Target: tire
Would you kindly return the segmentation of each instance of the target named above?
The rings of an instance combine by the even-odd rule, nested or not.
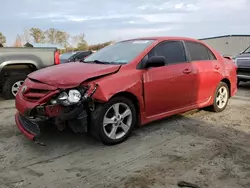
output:
[[[12,87],[13,87],[17,88],[18,87],[17,83],[22,84],[26,78],[27,76],[22,74],[18,74],[16,75],[12,75],[6,78],[6,79],[3,84],[2,93],[3,97],[6,99],[14,99],[16,95],[12,91]]]
[[[229,94],[229,89],[227,84],[223,82],[220,82],[220,83],[217,87],[216,91],[214,95],[214,99],[213,104],[211,107],[211,110],[214,112],[222,112],[227,106],[229,100],[230,92]],[[223,94],[225,90],[225,95],[224,93],[225,98],[224,99],[220,99],[224,101],[224,104],[222,101],[221,104],[223,103],[223,105],[219,105],[220,102],[218,102],[219,95],[223,98],[220,94],[222,91],[223,89]]]
[[[137,113],[136,108],[130,99],[129,99],[125,97],[114,97],[106,103],[98,106],[97,107],[95,111],[91,113],[91,124],[89,128],[91,133],[95,138],[103,143],[103,144],[108,145],[113,145],[121,143],[125,141],[130,135],[133,129],[137,122]],[[118,105],[119,106],[120,112],[120,117],[116,116],[115,115],[114,107]],[[108,119],[110,120],[116,117],[116,121],[114,120],[110,121],[113,123],[107,123],[104,127],[104,118],[106,117],[109,116]],[[130,115],[125,116],[122,118],[123,111],[126,107]],[[113,138],[112,130],[116,130],[117,135]],[[126,126],[126,129],[121,128]],[[113,127],[117,127],[116,129]]]

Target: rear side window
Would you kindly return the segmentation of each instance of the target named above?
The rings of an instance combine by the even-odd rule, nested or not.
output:
[[[205,46],[199,43],[187,41],[185,41],[185,44],[187,48],[187,50],[189,53],[191,60],[191,61],[195,61],[210,60],[215,60],[216,58],[213,53],[212,53],[210,49],[209,49]]]
[[[186,57],[185,52],[183,47],[182,42],[178,41],[169,41],[162,43],[157,46],[148,54],[150,56],[148,57],[157,56],[164,56],[166,59],[168,64],[173,64],[177,63],[186,62]]]

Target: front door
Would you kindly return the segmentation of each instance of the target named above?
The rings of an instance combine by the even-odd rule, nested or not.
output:
[[[190,105],[191,101],[190,98],[195,87],[194,85],[196,77],[191,63],[187,61],[182,42],[178,41],[166,41],[156,46],[148,55],[148,57],[157,56],[164,56],[167,61],[167,65],[162,67],[158,67],[146,69],[143,74],[145,103],[146,113],[147,117],[151,116],[182,108]]]

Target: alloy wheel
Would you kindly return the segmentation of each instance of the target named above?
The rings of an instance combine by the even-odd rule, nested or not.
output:
[[[219,109],[223,109],[226,105],[228,100],[228,91],[226,87],[225,86],[221,86],[218,91],[217,93],[216,100],[216,104]]]
[[[132,118],[133,118],[131,109],[130,108],[127,104],[123,103],[115,103],[109,108],[105,114],[103,121],[103,126],[104,132],[110,139],[114,140],[119,139],[125,136],[130,129],[130,128],[132,124]]]
[[[11,91],[14,97],[15,95],[16,97],[18,90],[19,92],[19,90],[21,86],[24,82],[25,81],[19,81],[15,82],[12,86]]]

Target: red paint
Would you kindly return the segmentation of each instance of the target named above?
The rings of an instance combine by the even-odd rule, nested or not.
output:
[[[79,62],[75,62],[73,63],[69,63],[61,64],[57,66],[48,67],[34,72],[27,76],[30,78],[32,78],[40,81],[49,85],[55,86],[59,88],[71,88],[79,86],[82,82],[90,78],[115,72],[119,69],[120,65],[108,65],[84,63]],[[58,67],[56,68],[53,67]]]
[[[68,63],[46,68],[32,73],[28,77],[42,82],[41,87],[45,87],[44,89],[51,91],[38,101],[32,102],[25,100],[20,92],[16,98],[16,105],[18,110],[22,113],[27,109],[31,109],[40,104],[45,103],[57,92],[59,88],[72,88],[84,84],[98,84],[98,87],[92,98],[103,103],[107,101],[116,94],[120,94],[125,92],[135,96],[138,101],[140,112],[138,112],[140,116],[140,121],[142,125],[174,114],[180,113],[197,108],[209,106],[213,103],[213,96],[219,83],[225,78],[230,84],[230,93],[233,97],[237,91],[237,84],[236,67],[232,60],[224,58],[216,51],[200,41],[188,38],[172,37],[156,37],[154,38],[140,38],[143,39],[155,39],[156,41],[128,64],[124,65],[109,65],[85,63]],[[168,65],[163,67],[153,68],[145,70],[140,70],[136,68],[144,56],[154,47],[161,42],[167,40],[183,40],[199,42],[208,47],[216,56],[217,60],[190,62]],[[25,84],[29,87],[33,84],[33,87],[40,87],[38,83],[34,84],[27,81]]]
[[[20,122],[18,117],[19,115],[18,111],[15,115],[15,120],[16,124],[19,129],[28,139],[33,140],[34,140],[35,135],[32,134],[25,130],[22,126]]]

